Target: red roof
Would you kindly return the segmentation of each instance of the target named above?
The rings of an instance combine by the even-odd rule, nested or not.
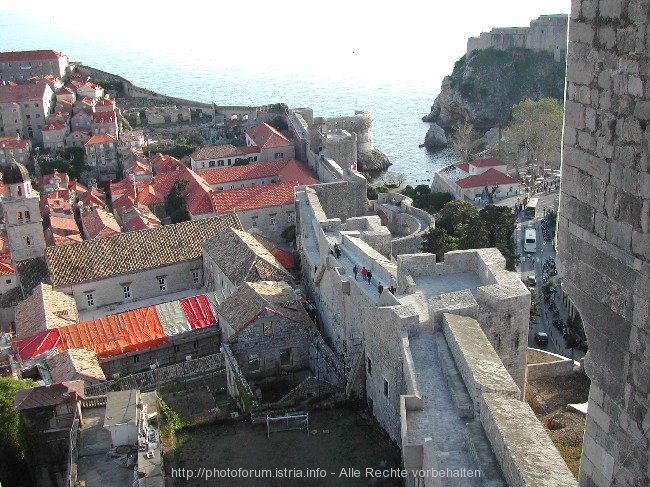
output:
[[[117,140],[112,135],[108,134],[98,134],[93,136],[87,141],[86,141],[84,145],[87,146],[102,143],[110,142],[114,142]]]
[[[272,254],[285,269],[291,269],[295,268],[295,262],[292,252],[285,251],[278,249],[274,249],[276,250],[271,251]]]
[[[169,155],[158,153],[150,157],[150,162],[156,173],[160,173],[172,171],[182,168],[187,166],[183,162]]]
[[[217,214],[221,214],[236,211],[242,211],[254,209],[293,204],[295,200],[294,195],[294,185],[290,183],[278,183],[280,184],[259,185],[241,188],[215,192],[211,192],[212,203]]]
[[[43,100],[46,90],[50,87],[47,82],[44,81],[39,83],[19,85],[0,85],[0,102],[7,103]]]
[[[2,137],[0,140],[0,147],[8,149],[26,149],[29,145],[29,140],[25,139],[19,140],[15,137]]]
[[[467,163],[476,167],[489,167],[504,166],[507,164],[502,161],[496,158],[489,158],[485,159],[481,159],[472,161]]]
[[[94,351],[101,357],[110,356],[160,345],[166,342],[167,338],[154,306],[129,311],[67,326],[58,329],[65,348],[81,348]]]
[[[42,130],[44,131],[49,130],[55,130],[62,131],[66,128],[64,124],[58,121],[53,121],[43,126]]]
[[[211,308],[205,295],[201,295],[183,299],[180,300],[180,304],[189,322],[192,329],[200,328],[217,323],[218,321],[213,314]]]
[[[46,352],[56,347],[60,351],[64,350],[60,335],[58,328],[44,330],[30,337],[13,342],[13,349],[22,359],[24,361]]]
[[[115,122],[116,118],[115,112],[112,111],[108,112],[92,112],[92,123],[102,123]]]
[[[238,166],[201,170],[200,175],[209,184],[213,186],[230,182],[264,178],[276,176],[283,182],[292,182],[299,181],[299,184],[314,184],[320,181],[314,176],[310,169],[304,164],[294,160],[280,160],[263,163],[249,164]]]
[[[14,269],[10,264],[0,261],[0,274],[1,276],[5,276],[14,274]]]
[[[481,174],[471,176],[458,180],[455,184],[464,189],[499,185],[506,184],[519,184],[518,180],[508,175],[494,169],[490,169]]]
[[[52,50],[35,50],[31,51],[0,52],[0,62],[24,61],[31,60],[39,60],[58,59],[62,57],[62,53]]]
[[[264,122],[263,122],[248,130],[246,133],[255,143],[260,149],[267,149],[277,147],[284,147],[292,145],[291,141],[288,139],[273,127]]]
[[[259,147],[255,146],[245,146],[243,147],[239,147],[239,150],[246,154],[253,154],[260,153],[260,151]]]

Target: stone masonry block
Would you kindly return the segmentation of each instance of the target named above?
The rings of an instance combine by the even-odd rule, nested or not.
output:
[[[609,71],[603,70],[598,73],[597,82],[599,87],[605,90],[608,90],[612,88],[612,79],[611,74]]]
[[[582,0],[581,11],[582,17],[586,20],[593,20],[596,18],[598,1],[596,0]]]
[[[634,116],[642,120],[650,120],[650,101],[644,100],[637,100],[635,104],[634,111]]]
[[[619,28],[617,31],[617,41],[616,46],[619,53],[634,53],[636,46],[636,26],[631,26],[626,28]],[[615,2],[620,4],[620,0],[609,0],[609,2]]]
[[[598,27],[597,33],[597,37],[602,46],[606,49],[612,49],[616,44],[616,31],[611,25],[607,24]]]
[[[639,61],[635,59],[623,58],[618,58],[618,71],[624,74],[638,76],[640,71],[639,70]]]
[[[636,75],[630,75],[628,78],[628,94],[633,96],[642,97],[644,93],[643,83],[640,77]]]
[[[587,107],[585,110],[585,125],[590,132],[595,132],[598,127],[598,116],[595,109],[591,107]]]
[[[645,233],[650,233],[650,200],[644,198],[641,213],[641,231]],[[648,189],[650,185],[650,175],[646,173],[641,174],[642,178],[641,189],[643,195],[650,195],[650,190]]]
[[[596,143],[596,155],[601,158],[608,160],[612,159],[614,155],[614,146],[611,142],[609,138],[604,136],[598,136]]]
[[[588,231],[593,231],[594,209],[573,197],[564,195],[562,204],[562,208],[566,217],[575,224]]]
[[[623,95],[627,94],[627,85],[628,77],[621,73],[612,73],[611,77],[612,77],[613,92],[617,95]]]
[[[569,25],[569,29],[571,33],[571,40],[577,42],[583,42],[589,44],[593,43],[594,36],[595,34],[593,26],[589,24],[581,22],[571,21]]]
[[[627,252],[631,251],[632,226],[630,224],[624,223],[610,219],[607,223],[606,240],[613,244],[622,250]]]
[[[590,400],[588,404],[588,413],[589,415],[603,432],[606,433],[609,431],[610,423],[610,418],[597,403]]]
[[[608,110],[611,108],[612,104],[612,94],[611,90],[605,90],[600,93],[598,101],[598,107],[603,110]],[[611,82],[611,77],[610,79],[610,84]]]
[[[590,85],[595,76],[595,61],[589,57],[590,49],[586,44],[574,43],[573,46],[579,46],[578,49],[570,50],[570,62],[568,63],[567,74],[567,81],[583,85]]]
[[[578,147],[586,151],[591,152],[596,152],[596,140],[595,136],[590,133],[583,131],[578,131],[577,133],[578,137],[577,142]]]
[[[636,150],[635,146],[629,145],[623,146],[619,145],[614,148],[614,157],[615,163],[611,166],[618,166],[622,168],[634,168],[636,156]],[[610,173],[610,179],[611,177],[611,171]]]
[[[637,256],[645,258],[646,260],[650,260],[650,234],[633,231],[632,236],[632,252]]]
[[[563,136],[563,144],[566,145],[572,146],[576,144],[577,138],[577,131],[573,129],[566,127],[565,128]]]
[[[639,173],[631,167],[616,163],[612,163],[610,166],[610,174],[609,181],[611,185],[622,190],[630,193],[637,194],[639,190]]]
[[[570,19],[572,20],[576,20],[580,17],[581,13],[581,3],[579,2],[571,2],[571,8]]]
[[[650,4],[645,0],[629,0],[627,11],[630,21],[635,24],[642,24],[647,23],[648,19],[650,15]]]
[[[596,212],[594,219],[594,234],[603,239],[606,239],[607,218],[604,214],[600,212]]]
[[[601,0],[599,5],[599,9],[600,17],[606,19],[617,19],[621,16],[622,4],[619,0]]]
[[[585,128],[585,107],[581,104],[575,102],[569,101],[565,101],[565,125],[572,128],[580,130]]]

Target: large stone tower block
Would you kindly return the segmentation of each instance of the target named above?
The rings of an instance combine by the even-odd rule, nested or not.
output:
[[[650,123],[650,3],[646,0],[573,0],[570,20],[561,190],[558,229],[558,261],[564,287],[583,317],[589,345],[584,367],[592,381],[579,480],[582,487],[631,486],[650,486],[650,312]]]

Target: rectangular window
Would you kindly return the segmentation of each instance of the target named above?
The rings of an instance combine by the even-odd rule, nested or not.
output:
[[[93,293],[88,293],[86,294],[87,304],[89,306],[94,306],[94,297]]]
[[[280,365],[283,366],[287,366],[291,365],[291,349],[289,348],[285,349],[280,352]]]
[[[180,350],[180,345],[174,345],[174,352],[179,352]]]
[[[269,323],[263,323],[263,331],[264,335],[268,336],[272,334],[272,322],[267,322]]]
[[[270,219],[270,223],[271,225],[275,225],[276,224],[276,220],[275,216],[271,216]]]
[[[167,287],[166,286],[166,278],[164,277],[158,277],[159,290],[162,291],[166,291]]]
[[[194,340],[193,345],[194,348],[197,349],[199,348],[199,342],[198,340]]]
[[[223,167],[224,165],[224,161],[219,161],[218,164],[218,166]]]
[[[30,213],[27,209],[24,213],[25,219],[26,222],[30,222],[31,218],[30,217]]]
[[[257,217],[253,217],[252,220],[252,227],[257,227]]]
[[[124,299],[132,298],[131,297],[130,285],[126,285],[124,286],[123,287],[123,293]]]
[[[192,276],[193,284],[198,284],[199,282],[199,271],[192,271]]]
[[[216,164],[215,161],[209,161],[209,167],[215,167]]]
[[[135,363],[139,363],[140,361],[140,357],[139,355],[135,355],[133,356],[134,362]]]
[[[389,384],[388,382],[384,377],[383,382],[383,393],[386,398],[390,397],[389,396]]]
[[[370,357],[367,357],[367,371],[368,375],[372,376],[372,361]]]
[[[279,153],[275,153],[275,159],[279,159],[283,158],[284,154],[281,152],[277,152]]]
[[[292,211],[290,214],[289,212],[287,216],[287,220],[290,224],[291,223],[295,222],[295,215]]]
[[[249,364],[248,367],[249,372],[259,372],[260,370],[260,362],[259,357],[257,354],[253,354],[249,356],[248,361]]]

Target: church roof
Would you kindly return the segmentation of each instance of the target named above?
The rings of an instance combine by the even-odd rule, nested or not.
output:
[[[24,165],[14,162],[8,165],[5,169],[2,174],[2,181],[4,185],[20,183],[31,180],[27,169]]]

